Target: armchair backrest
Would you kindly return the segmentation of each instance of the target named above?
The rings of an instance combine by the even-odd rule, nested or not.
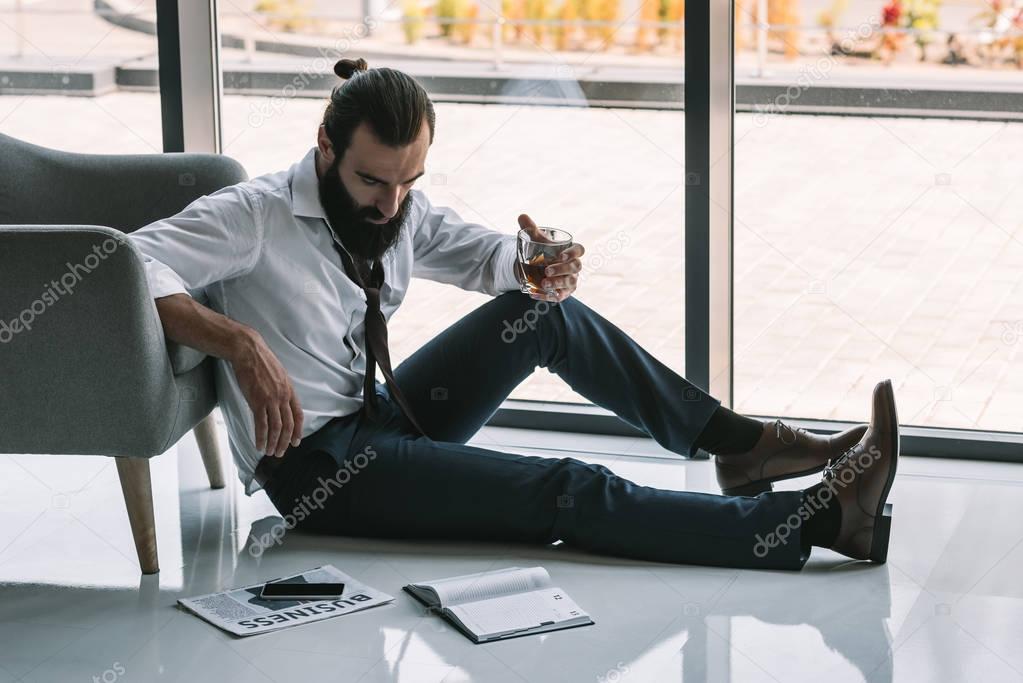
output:
[[[137,154],[88,154],[59,151],[29,143],[0,133],[0,224],[69,224],[106,226],[128,233],[159,219],[173,215],[199,197],[248,179],[244,168],[235,160],[223,155],[191,153]]]

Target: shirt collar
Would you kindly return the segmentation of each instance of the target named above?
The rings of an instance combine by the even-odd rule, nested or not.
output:
[[[313,146],[306,154],[303,159],[296,164],[293,175],[291,185],[293,212],[294,216],[302,216],[318,218],[327,218],[319,197],[319,181],[315,167],[317,147]]]

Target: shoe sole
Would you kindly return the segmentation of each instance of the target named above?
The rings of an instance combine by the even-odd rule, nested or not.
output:
[[[900,435],[897,414],[892,385],[890,380],[886,380],[884,386],[891,407],[892,431],[892,441],[889,445],[893,453],[891,465],[887,480],[875,512],[875,520],[869,556],[870,561],[880,564],[886,563],[890,538],[891,526],[891,521],[893,506],[886,502],[892,486],[897,468],[897,463],[900,451]]]

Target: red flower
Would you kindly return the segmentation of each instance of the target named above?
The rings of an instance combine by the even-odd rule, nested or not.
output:
[[[902,14],[901,0],[891,0],[888,4],[884,6],[882,13],[883,19],[883,24],[886,26],[892,26],[897,25]]]

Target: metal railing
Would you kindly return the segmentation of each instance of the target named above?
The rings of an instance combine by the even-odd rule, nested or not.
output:
[[[309,12],[297,17],[303,21],[350,22],[355,25],[416,25],[422,27],[427,25],[453,27],[470,25],[481,29],[480,34],[488,35],[493,67],[498,70],[504,67],[506,46],[505,31],[541,27],[558,31],[575,31],[589,29],[610,29],[616,33],[645,29],[653,31],[672,31],[684,39],[684,21],[641,20],[629,17],[622,21],[585,19],[541,19],[511,18],[503,16],[463,18],[428,16],[417,17],[399,16],[378,16],[371,19],[334,13]],[[863,37],[865,26],[869,37],[904,36],[931,42],[947,41],[949,37],[975,38],[988,44],[997,41],[1023,41],[1023,29],[1000,30],[988,27],[955,29],[919,29],[865,24],[858,26],[827,27],[801,24],[773,24],[766,22],[745,21],[737,23],[737,29],[753,36],[751,51],[757,56],[752,76],[766,76],[768,71],[770,35],[791,32],[806,34],[822,34],[832,38]],[[13,25],[15,36],[13,57],[25,57],[28,42],[26,17],[32,15],[82,14],[79,10],[26,7],[24,0],[13,0]],[[296,15],[282,12],[247,12],[224,9],[220,16],[254,19],[265,22],[296,20]],[[147,21],[151,16],[155,35],[155,18],[152,12],[116,11],[99,6],[92,11],[92,15],[108,19],[138,18]],[[245,32],[239,37],[247,60],[252,62],[257,51],[257,32],[271,30],[265,25]],[[757,16],[767,17],[767,0],[757,0]],[[536,40],[527,38],[521,45],[539,47]],[[606,40],[605,48],[623,41]],[[798,55],[805,57],[813,55],[800,50]],[[316,35],[312,33],[296,32],[292,35]],[[451,48],[467,47],[455,44]]]

